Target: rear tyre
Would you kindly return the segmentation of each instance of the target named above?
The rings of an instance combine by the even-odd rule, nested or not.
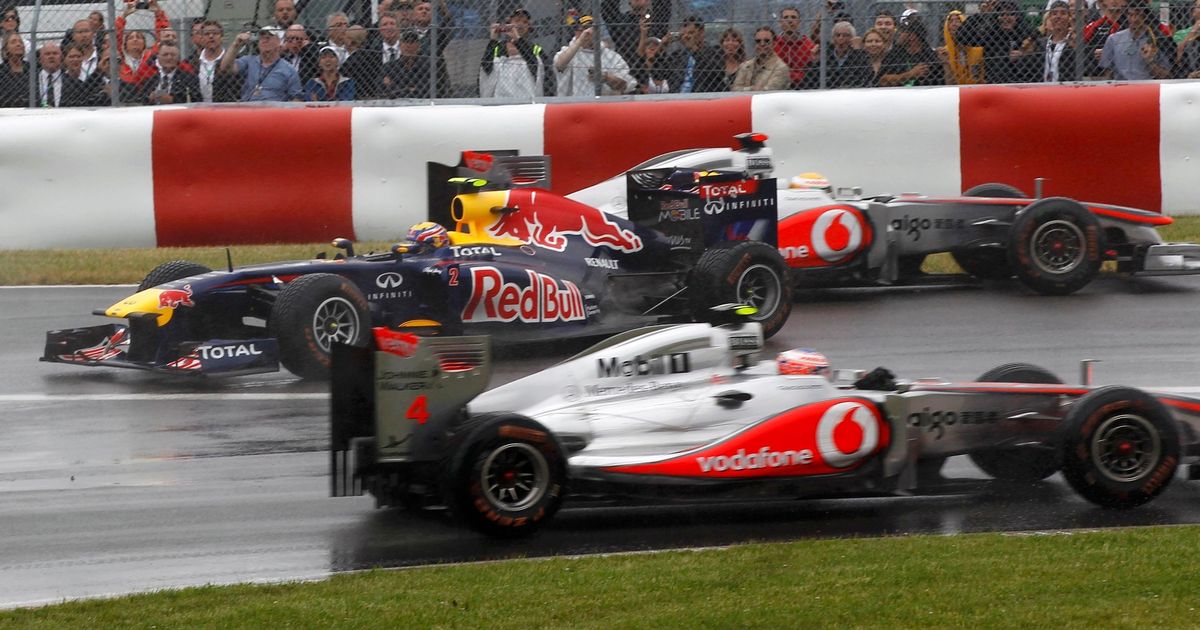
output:
[[[331,351],[334,342],[361,347],[365,345],[371,320],[369,306],[365,298],[355,285],[343,277],[332,274],[310,274],[298,278],[287,284],[279,294],[272,308],[269,325],[278,342],[281,363],[289,371],[305,379],[328,379]]]
[[[1093,214],[1076,201],[1058,197],[1039,200],[1018,213],[1011,231],[1008,259],[1018,279],[1029,288],[1039,293],[1050,295],[1065,295],[1075,292],[1090,282],[1098,272],[1102,263],[1103,235],[1098,221]]]
[[[188,277],[211,272],[213,270],[205,266],[194,262],[183,260],[176,260],[162,263],[149,272],[137,287],[138,292],[163,284]]]
[[[1012,268],[1009,264],[1007,251],[1000,249],[965,249],[951,252],[953,259],[966,273],[974,277],[986,280],[998,280],[1011,278],[1013,274]],[[986,183],[970,188],[962,194],[966,197],[982,197],[1024,199],[1028,195],[1015,187],[1000,183]]]
[[[1063,473],[1070,485],[1084,498],[1105,508],[1126,509],[1146,503],[1162,492],[1174,478],[1180,457],[1179,436],[1173,417],[1157,399],[1137,389],[1114,386],[1095,390],[1078,400],[1067,414],[1062,449]]]
[[[736,241],[719,243],[704,252],[692,270],[689,281],[688,295],[693,318],[697,321],[709,321],[711,307],[727,303],[740,303],[754,306],[758,311],[749,319],[762,325],[764,337],[769,338],[783,328],[792,309],[792,288],[788,277],[786,264],[775,247],[759,241]]]
[[[1060,469],[1060,454],[1052,448],[1042,448],[1031,446],[1021,446],[1009,448],[973,452],[968,456],[979,468],[993,478],[1007,481],[1032,482],[1044,480]],[[1000,365],[978,377],[977,382],[1002,382],[1044,384],[1062,384],[1061,380],[1051,372],[1035,365],[1018,363]]]
[[[445,489],[446,501],[455,517],[474,529],[490,536],[512,538],[530,535],[558,511],[565,491],[566,475],[566,457],[554,436],[540,423],[521,415],[498,413],[481,416],[480,424],[460,446],[452,459]]]
[[[1024,192],[1017,188],[1003,183],[984,183],[973,187],[964,192],[962,196],[970,197],[1011,198],[1016,199],[1027,199],[1028,197]]]

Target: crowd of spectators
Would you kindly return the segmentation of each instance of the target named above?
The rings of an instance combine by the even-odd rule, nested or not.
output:
[[[1031,11],[1012,0],[984,0],[979,4],[880,5],[906,9],[853,17],[839,0],[827,0],[823,16],[803,14],[799,5],[782,7],[773,22],[709,31],[696,15],[672,16],[672,0],[600,0],[600,20],[573,8],[565,11],[565,19],[535,21],[529,11],[509,2],[501,3],[506,14],[489,25],[475,85],[465,90],[450,83],[445,52],[456,36],[455,15],[443,0],[381,0],[373,12],[365,2],[350,3],[360,14],[331,13],[316,27],[299,23],[295,0],[276,0],[268,23],[227,33],[221,22],[193,20],[186,49],[157,0],[127,1],[112,26],[117,48],[114,55],[102,12],[81,17],[60,40],[42,41],[35,49],[14,7],[0,15],[0,107],[101,106],[117,96],[122,104],[283,101],[340,101],[474,96],[518,101],[550,96],[732,92],[963,84],[1200,78],[1200,0],[1196,0],[1188,23],[1173,29],[1145,0],[1049,0],[1043,10]],[[153,29],[127,29],[128,18],[141,10],[153,16]],[[827,39],[821,36],[821,23],[831,25]]]

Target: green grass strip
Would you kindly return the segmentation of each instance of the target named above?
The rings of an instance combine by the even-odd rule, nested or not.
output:
[[[1200,626],[1198,529],[1192,526],[1024,535],[985,534],[801,541],[787,544],[747,544],[726,549],[601,557],[563,558],[359,573],[318,582],[259,586],[206,587],[0,613],[0,625],[27,628],[598,628],[1105,628],[1192,628]]]
[[[227,266],[225,250],[220,247],[92,250],[0,250],[0,285],[115,284],[135,284],[140,282],[150,270],[165,261],[181,259],[194,261],[214,269],[223,269]],[[309,259],[322,250],[331,258],[337,251],[326,243],[317,244],[240,246],[230,246],[235,266],[278,261]],[[1175,223],[1158,230],[1166,242],[1200,242],[1200,216],[1175,217]],[[923,270],[929,273],[962,273],[949,254],[934,254],[926,259]],[[391,244],[383,242],[365,242],[354,245],[356,252],[387,252]]]

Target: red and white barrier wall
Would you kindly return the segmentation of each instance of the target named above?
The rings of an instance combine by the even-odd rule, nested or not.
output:
[[[981,182],[1002,181],[1032,192],[1035,177],[1048,178],[1044,192],[1179,214],[1200,214],[1200,83],[899,89],[777,93],[703,100],[499,106],[433,106],[386,108],[151,108],[108,111],[14,111],[0,116],[0,248],[125,247],[324,241],[335,236],[375,240],[391,240],[426,215],[426,161],[454,163],[461,149],[511,149],[552,155],[554,189],[566,193],[597,183],[659,153],[682,148],[729,145],[733,134],[753,129],[769,134],[779,177],[817,169],[838,186],[858,185],[868,194],[911,192],[951,195]]]

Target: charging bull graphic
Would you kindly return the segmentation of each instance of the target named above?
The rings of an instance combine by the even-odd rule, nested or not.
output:
[[[176,289],[170,289],[161,291],[159,295],[159,308],[175,308],[184,306],[193,308],[194,304],[191,299],[193,293],[191,285],[187,283],[182,290]]]
[[[624,228],[603,212],[590,206],[535,189],[515,189],[508,192],[507,206],[500,214],[500,218],[487,229],[493,236],[519,239],[547,249],[562,252],[568,243],[564,235],[578,235],[586,243],[593,246],[603,246],[626,253],[638,252],[643,246],[642,240],[632,230]]]

